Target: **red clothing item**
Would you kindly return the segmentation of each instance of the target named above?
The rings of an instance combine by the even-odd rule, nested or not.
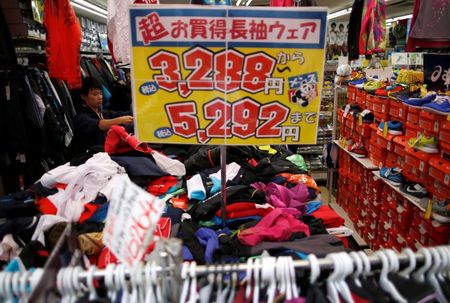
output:
[[[125,153],[131,151],[138,151],[147,154],[151,154],[152,150],[147,144],[139,142],[133,135],[128,133],[123,126],[113,125],[109,130],[106,137],[104,147],[106,152],[111,155],[112,154]]]
[[[56,215],[57,213],[57,209],[55,205],[47,198],[46,197],[44,198],[38,199],[35,203],[37,207],[37,208],[42,214],[47,215]]]
[[[177,184],[177,178],[173,176],[163,176],[148,183],[147,190],[150,193],[156,196],[160,196],[165,194],[170,188]]]
[[[227,219],[241,218],[255,216],[259,216],[263,217],[268,214],[274,209],[271,205],[267,204],[261,205],[255,203],[245,202],[241,202],[239,203],[234,203],[226,206]],[[216,214],[220,219],[222,215],[222,210],[218,210]]]
[[[95,213],[102,205],[98,204],[90,203],[88,203],[84,205],[84,210],[80,217],[79,222],[79,223],[83,223],[94,215]]]
[[[313,217],[322,219],[326,228],[335,228],[344,225],[345,221],[345,220],[332,209],[327,205],[322,205],[318,210],[313,213],[312,214]]]
[[[77,18],[70,4],[69,0],[46,0],[44,3],[44,24],[46,28],[47,35],[46,42],[46,49],[47,63],[49,71],[49,76],[58,79],[65,80],[71,89],[81,88],[80,48],[82,39],[80,26]]]

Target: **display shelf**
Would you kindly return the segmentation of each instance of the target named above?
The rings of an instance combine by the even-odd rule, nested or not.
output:
[[[16,37],[12,37],[12,40],[16,42],[38,42],[45,43],[46,39],[38,37],[29,36],[25,37],[17,36]]]
[[[334,202],[333,202],[329,204],[331,208],[345,220],[345,226],[353,230],[353,234],[352,236],[356,243],[362,248],[368,247],[368,245],[364,239],[356,232],[353,222],[350,219],[347,214],[341,206]]]
[[[422,211],[422,212],[426,212],[426,209],[419,203],[423,200],[410,195],[405,193],[400,190],[400,188],[394,185],[384,178],[380,176],[380,171],[373,171],[372,173],[379,179],[381,180],[399,194]],[[431,215],[431,218],[436,221],[442,223],[450,223],[450,218],[444,219],[447,217],[440,216],[433,212]]]
[[[357,157],[340,145],[339,140],[332,141],[344,151],[350,155],[350,156],[367,169],[372,170],[377,170],[380,168],[374,164],[369,158],[361,158]]]
[[[326,181],[328,176],[328,174],[327,170],[314,170],[310,172],[311,177],[316,181]]]

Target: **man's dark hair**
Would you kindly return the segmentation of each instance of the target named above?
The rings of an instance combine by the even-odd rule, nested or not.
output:
[[[339,27],[340,30],[341,28],[344,29],[344,25],[342,24],[340,24]]]
[[[336,23],[333,22],[331,25],[333,28],[333,26],[336,27]]]
[[[102,90],[102,85],[99,81],[94,78],[90,77],[85,77],[87,78],[83,79],[82,84],[81,94],[85,96],[87,96],[88,95],[90,90],[93,89],[97,89]]]

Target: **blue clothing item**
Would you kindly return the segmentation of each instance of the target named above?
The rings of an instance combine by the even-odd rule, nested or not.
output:
[[[450,97],[448,96],[439,96],[429,103],[425,104],[424,107],[428,108],[436,112],[446,114],[450,113]]]
[[[195,233],[195,235],[199,242],[202,246],[205,246],[205,262],[208,264],[214,263],[214,252],[218,249],[219,245],[218,238],[215,231],[211,229],[207,228],[199,228]]]
[[[282,185],[287,182],[287,178],[280,176],[275,176],[270,182],[277,184]]]
[[[226,221],[227,226],[229,224],[241,221],[259,220],[263,217],[259,216],[251,216],[249,217],[236,218],[227,220]],[[213,215],[212,220],[216,225],[221,226],[222,224],[222,219],[216,216],[214,216]]]
[[[104,203],[106,204],[101,205],[101,207],[97,209],[93,215],[88,219],[87,218],[86,222],[90,222],[101,223],[105,221],[109,207],[109,203]]]
[[[380,176],[384,178],[389,180],[392,184],[397,185],[401,185],[404,181],[404,179],[400,169],[394,168],[382,167],[380,170]]]
[[[432,101],[436,98],[436,94],[431,94],[424,97],[413,97],[405,95],[403,96],[399,96],[398,99],[399,99],[406,104],[410,106],[420,107]]]
[[[215,176],[211,176],[210,178],[213,183],[213,185],[210,191],[210,195],[212,195],[220,191],[221,189],[221,179],[220,179]]]
[[[222,234],[224,234],[228,236],[230,236],[232,232],[231,231],[228,227],[223,227],[225,228],[221,229],[215,231],[217,235],[218,236]]]
[[[163,171],[157,166],[155,162],[146,157],[117,156],[111,156],[111,159],[121,166],[125,168],[127,174],[131,177],[161,177],[167,175],[167,173]]]
[[[103,105],[105,108],[109,108],[111,97],[112,99],[112,96],[108,89],[103,85],[102,84],[103,101]]]
[[[182,252],[183,260],[186,261],[193,261],[194,259],[191,252],[190,252],[189,248],[185,245],[183,245],[182,248]]]
[[[351,81],[348,83],[351,85],[355,85],[362,84],[368,81],[366,80],[368,79],[364,78],[363,79]]]
[[[320,201],[314,201],[306,203],[306,214],[309,215],[313,213],[314,212],[319,209],[322,204],[322,202]]]

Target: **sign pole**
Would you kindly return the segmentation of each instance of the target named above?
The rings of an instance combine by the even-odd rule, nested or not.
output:
[[[221,192],[222,198],[221,202],[222,218],[222,228],[226,227],[226,220],[227,216],[226,212],[227,196],[226,182],[227,184],[226,176],[227,152],[226,145],[220,145],[220,156],[221,162],[220,160],[221,170]]]

